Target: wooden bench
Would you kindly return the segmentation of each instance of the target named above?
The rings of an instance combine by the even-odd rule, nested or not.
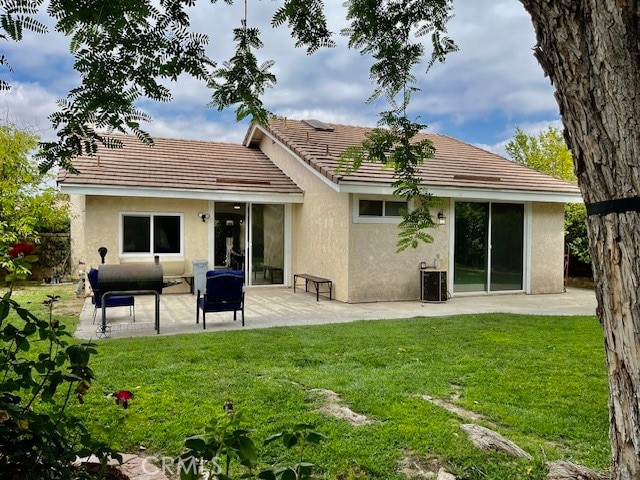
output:
[[[265,280],[269,277],[272,284],[277,283],[281,284],[285,282],[283,282],[283,268],[264,265],[263,268],[263,277]]]
[[[324,293],[329,293],[329,300],[333,299],[332,298],[332,281],[328,279],[308,274],[294,274],[294,294],[296,290],[296,286],[298,278],[301,278],[305,280],[305,291],[308,292],[308,285],[311,281],[314,285],[316,293],[316,300],[319,301],[319,294],[321,293],[319,289],[321,284],[326,284],[329,288],[328,292],[321,292]]]

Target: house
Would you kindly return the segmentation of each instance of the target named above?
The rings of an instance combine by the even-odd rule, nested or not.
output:
[[[307,273],[332,279],[334,298],[347,303],[420,299],[420,263],[447,272],[446,285],[452,295],[515,292],[534,294],[562,292],[564,284],[564,203],[582,201],[578,187],[540,173],[473,146],[440,134],[422,134],[432,141],[437,153],[419,169],[425,187],[440,200],[431,212],[443,221],[430,232],[435,242],[396,253],[399,216],[407,201],[392,195],[392,172],[372,163],[347,176],[336,171],[341,151],[362,141],[370,128],[272,118],[268,125],[251,125],[242,145],[157,138],[153,147],[147,147],[133,137],[120,136],[125,148],[99,151],[98,156],[75,159],[74,164],[81,174],[60,173],[59,182],[62,191],[71,195],[74,216],[71,225],[73,260],[95,265],[100,262],[96,252],[101,245],[108,249],[107,262],[149,261],[158,254],[167,274],[189,274],[194,261],[207,260],[207,268],[244,268],[248,285],[291,285],[294,273]]]

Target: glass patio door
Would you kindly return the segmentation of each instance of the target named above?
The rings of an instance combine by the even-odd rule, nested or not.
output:
[[[215,206],[214,249],[214,269],[221,269],[245,270],[246,232],[246,204],[242,203],[220,202],[216,202]]]
[[[215,202],[214,251],[214,269],[224,269],[245,270],[246,285],[284,285],[285,251],[285,205],[220,202]]]
[[[250,277],[251,285],[263,285],[284,284],[285,246],[285,206],[272,204],[252,204],[250,210],[251,237],[250,248],[251,255],[250,264],[251,268]]]
[[[510,291],[523,289],[524,229],[524,204],[518,204],[481,202],[455,202],[454,273],[454,292]]]
[[[502,291],[523,290],[524,210],[524,205],[516,204],[494,203],[491,207],[491,266],[489,274],[490,282],[490,291]]]

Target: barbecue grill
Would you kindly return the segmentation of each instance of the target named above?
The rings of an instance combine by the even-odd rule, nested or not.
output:
[[[110,328],[106,321],[106,301],[110,296],[123,295],[155,295],[155,329],[159,335],[159,315],[160,301],[159,297],[165,284],[163,280],[163,269],[156,256],[155,263],[102,264],[99,266],[98,285],[103,298],[102,309],[102,321],[96,333],[102,337],[110,335]]]
[[[161,264],[137,263],[130,263],[126,264],[105,264],[99,266],[99,288],[101,292],[120,291],[131,291],[150,290],[161,294],[164,285],[163,280],[163,269]]]

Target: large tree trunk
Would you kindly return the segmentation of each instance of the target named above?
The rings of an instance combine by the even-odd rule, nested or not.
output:
[[[535,55],[555,87],[568,145],[572,151],[580,187],[586,204],[640,196],[640,0],[520,0],[531,15],[538,39]],[[612,451],[612,480],[640,480],[640,215],[633,204],[630,211],[589,215],[588,225],[598,304],[597,313],[603,326],[610,391],[609,404]]]

